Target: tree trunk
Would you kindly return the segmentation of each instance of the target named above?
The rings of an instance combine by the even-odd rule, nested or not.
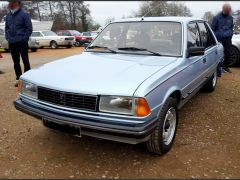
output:
[[[39,19],[41,22],[41,16],[39,7],[39,3],[37,1],[36,4],[37,2],[37,7]]]

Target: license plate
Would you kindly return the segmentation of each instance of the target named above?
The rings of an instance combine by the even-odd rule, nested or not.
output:
[[[42,121],[44,125],[45,126],[52,129],[63,132],[69,134],[76,136],[81,137],[81,127],[77,126],[73,126],[66,124],[62,123],[58,123],[47,120],[49,119],[43,118],[43,121]]]

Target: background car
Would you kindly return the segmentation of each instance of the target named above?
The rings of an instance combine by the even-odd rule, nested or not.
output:
[[[55,49],[59,47],[60,46],[64,46],[70,49],[75,42],[75,38],[72,36],[58,36],[55,32],[48,30],[44,30],[42,31],[33,31],[32,35],[31,36],[32,39],[36,39],[36,40],[39,44],[40,47],[52,47],[50,48]]]
[[[81,39],[81,33],[79,31],[75,30],[60,30],[56,31],[57,35],[62,36],[74,36],[75,38],[75,45],[80,43],[76,42],[80,40],[78,39]]]
[[[240,34],[234,34],[232,40],[231,56],[230,61],[230,66],[235,66],[240,64]]]
[[[98,33],[99,32],[90,32],[92,38],[95,39],[97,37]]]
[[[5,51],[9,51],[9,44],[5,37],[5,34],[3,29],[0,29],[0,44],[1,48],[5,50]],[[36,52],[40,46],[39,47],[39,43],[35,40],[37,39],[30,38],[28,42],[29,48],[32,52]]]
[[[90,32],[82,32],[80,37],[77,39],[76,40],[76,46],[81,46],[86,43],[90,43],[94,38],[92,36]]]

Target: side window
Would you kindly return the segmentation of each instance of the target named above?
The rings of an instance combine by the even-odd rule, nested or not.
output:
[[[41,36],[40,32],[32,32],[32,35],[30,36],[35,37],[40,37]]]
[[[214,38],[211,32],[208,27],[204,22],[202,22],[198,23],[198,24],[200,32],[201,42],[203,47],[208,48],[215,45],[216,43]]]
[[[69,32],[65,31],[63,33],[64,36],[71,36],[71,34]]]
[[[187,46],[190,47],[200,47],[201,45],[200,41],[200,37],[197,24],[195,23],[189,23],[187,29]]]
[[[60,36],[64,35],[63,34],[63,33],[64,32],[60,31],[56,33]]]
[[[206,48],[208,47],[208,32],[206,28],[204,23],[203,22],[199,22],[201,23],[198,23],[200,33],[201,41],[201,45]]]
[[[205,22],[204,24],[207,30],[208,34],[208,42],[207,40],[208,44],[208,47],[213,46],[217,45],[216,44],[216,41],[214,37],[212,32],[211,31],[209,27]]]
[[[0,29],[0,35],[4,35],[4,30],[2,29]]]

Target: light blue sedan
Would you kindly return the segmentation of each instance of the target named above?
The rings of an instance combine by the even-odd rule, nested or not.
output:
[[[223,57],[223,47],[216,39],[209,25],[203,20],[185,17],[144,17],[120,20],[110,23],[87,48],[82,54],[69,57],[44,65],[29,71],[21,76],[19,83],[19,97],[14,104],[17,109],[42,120],[45,126],[78,136],[84,135],[111,140],[134,144],[145,142],[150,151],[157,154],[164,154],[170,150],[175,137],[178,121],[178,110],[195,94],[202,88],[210,92],[214,91],[217,84],[217,67]]]

